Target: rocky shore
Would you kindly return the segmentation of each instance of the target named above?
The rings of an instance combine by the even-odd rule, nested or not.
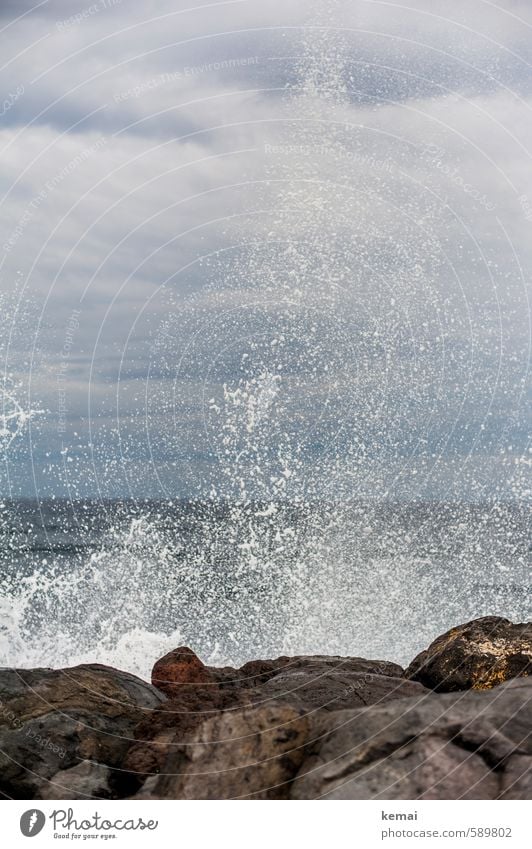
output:
[[[406,670],[391,662],[350,657],[304,656],[251,661],[238,669],[205,666],[190,648],[179,647],[155,663],[150,684],[114,668],[93,664],[66,669],[0,669],[0,792],[4,798],[65,800],[93,798],[176,799],[531,799],[532,791],[532,624],[515,624],[497,617],[486,617],[451,629],[415,658]]]

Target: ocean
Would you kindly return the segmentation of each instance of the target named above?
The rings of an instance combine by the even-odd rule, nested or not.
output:
[[[530,617],[530,510],[516,504],[388,503],[266,503],[155,501],[56,501],[4,501],[1,511],[0,579],[1,583],[0,666],[65,666],[86,662],[111,664],[148,678],[155,659],[179,645],[188,645],[207,662],[238,665],[252,658],[314,653],[386,659],[406,664],[437,635],[457,624],[484,615],[501,615],[520,622]]]

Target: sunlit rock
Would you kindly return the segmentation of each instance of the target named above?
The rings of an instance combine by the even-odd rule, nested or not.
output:
[[[444,692],[471,689],[490,689],[512,678],[529,675],[532,668],[532,623],[516,624],[499,617],[483,617],[452,629],[436,639],[427,650],[420,653],[412,662],[406,671],[406,677],[421,682],[428,688]]]

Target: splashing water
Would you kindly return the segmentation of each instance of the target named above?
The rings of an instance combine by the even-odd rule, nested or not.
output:
[[[453,623],[496,611],[518,619],[526,613],[527,591],[526,512],[508,508],[423,506],[417,508],[361,505],[342,509],[322,504],[304,507],[271,502],[263,505],[163,504],[140,510],[117,505],[107,508],[106,531],[89,527],[103,511],[95,505],[86,505],[85,529],[81,532],[67,505],[49,504],[49,521],[56,528],[47,544],[56,551],[36,562],[39,534],[25,548],[12,539],[2,586],[0,653],[6,665],[67,665],[77,662],[104,662],[147,676],[156,657],[185,642],[211,662],[237,664],[258,656],[314,652],[378,656],[405,662],[433,636]],[[61,539],[85,539],[91,552],[61,552]],[[37,509],[23,526],[38,528]],[[14,526],[14,515],[4,517],[4,525]],[[20,568],[12,570],[15,554]]]
[[[202,289],[179,301],[169,292],[165,318],[155,330],[150,354],[153,373],[172,374],[166,385],[147,381],[145,415],[151,453],[174,458],[185,491],[197,493],[196,500],[145,504],[47,502],[21,519],[21,509],[4,504],[0,655],[5,665],[62,665],[88,661],[109,663],[147,676],[156,657],[186,642],[208,662],[238,664],[255,657],[311,652],[380,657],[405,663],[441,631],[475,616],[497,614],[520,620],[529,616],[527,509],[516,505],[530,493],[524,461],[508,472],[507,501],[484,497],[485,476],[470,468],[460,446],[448,465],[441,462],[458,424],[448,416],[449,399],[471,413],[491,405],[491,386],[483,386],[475,367],[478,351],[467,336],[470,319],[459,286],[449,294],[447,249],[430,226],[448,213],[429,191],[414,198],[396,163],[402,161],[399,140],[374,132],[368,140],[353,122],[351,100],[364,75],[354,78],[345,43],[319,20],[306,37],[296,78],[279,108],[287,119],[270,132],[279,156],[265,160],[262,185],[248,190],[249,207],[262,215],[224,224],[228,249],[197,260]],[[0,436],[8,441],[28,422],[28,415],[12,398],[0,420]],[[192,456],[179,463],[183,430],[193,410]],[[429,500],[435,484],[440,502]]]
[[[0,391],[2,407],[2,412],[0,415],[0,450],[5,454],[16,439],[22,434],[31,418],[38,413],[35,411],[27,412],[16,399],[12,390],[5,387]]]
[[[4,294],[0,295],[0,360],[3,360],[3,368],[0,380],[0,456],[3,460],[8,457],[11,448],[16,446],[26,432],[30,422],[44,415],[44,410],[28,406],[27,389],[23,379],[11,373],[9,366],[9,347],[16,348],[20,336],[24,334],[24,329],[28,319],[28,315],[23,313],[18,303],[17,285],[14,293],[8,296]],[[16,316],[15,327],[11,326],[12,316]]]
[[[75,662],[98,662],[120,665],[145,672],[146,658],[156,656],[163,651],[168,639],[179,642],[179,633],[166,635],[150,630],[150,621],[155,620],[161,603],[157,581],[145,579],[168,562],[167,550],[144,518],[134,518],[127,530],[110,529],[106,544],[90,555],[86,561],[72,556],[67,567],[61,557],[52,562],[44,557],[36,568],[34,563],[29,564],[30,574],[11,572],[3,581],[1,620],[1,654],[9,665],[68,665]],[[139,620],[139,609],[150,611]]]

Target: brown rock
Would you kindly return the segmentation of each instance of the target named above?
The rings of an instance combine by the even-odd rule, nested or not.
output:
[[[215,716],[234,712],[243,707],[273,707],[278,704],[289,705],[302,714],[318,715],[322,712],[383,702],[390,699],[423,694],[426,690],[421,684],[402,678],[403,669],[395,664],[383,661],[324,656],[309,656],[269,660],[251,661],[239,669],[205,668],[210,675],[210,683],[206,685],[180,683],[176,688],[178,694],[164,703],[136,729],[137,742],[130,747],[123,765],[124,771],[120,777],[120,795],[132,795],[148,776],[147,792],[153,784],[149,777],[164,771],[166,763],[194,739],[194,734],[201,725]]]
[[[218,680],[211,670],[205,666],[193,651],[187,647],[180,647],[173,650],[157,661],[153,668],[151,677],[152,685],[171,697],[178,695],[183,685],[196,684],[218,684]]]
[[[134,799],[227,799],[232,798],[355,799],[474,799],[525,798],[529,787],[532,750],[532,680],[516,679],[489,691],[440,694],[425,691],[414,697],[398,699],[356,710],[311,711],[280,700],[242,708],[228,708],[198,722],[186,738],[171,725],[164,726],[164,709],[159,710],[161,734],[168,735],[161,749],[160,774],[151,775]]]
[[[165,702],[138,725],[135,731],[136,742],[132,744],[123,762],[123,771],[119,777],[120,795],[130,795],[136,791],[147,776],[157,774],[162,770],[167,759],[175,750],[191,741],[198,727],[204,722],[227,711],[251,704],[253,690],[240,691],[218,687],[199,685],[193,688],[183,688],[179,695]]]
[[[428,650],[413,677],[431,670],[432,684],[441,689],[440,675],[451,676],[454,687],[466,680],[473,688],[462,692],[434,693],[392,663],[354,658],[311,656],[252,661],[239,669],[206,667],[190,649],[178,649],[156,663],[153,680],[173,695],[167,700],[158,689],[126,673],[98,665],[61,670],[0,670],[0,791],[5,797],[55,799],[112,798],[192,798],[483,799],[522,799],[530,796],[532,749],[532,680],[526,677],[528,626],[491,618],[464,625],[439,639],[437,652]],[[521,676],[493,688],[493,678],[503,669]],[[469,645],[474,658],[459,663]],[[442,659],[452,650],[455,665]],[[487,625],[491,625],[489,652],[487,648]]]
[[[284,656],[273,660],[253,660],[246,663],[237,670],[235,676],[239,686],[250,688],[261,685],[275,675],[286,666],[290,664],[291,658]]]
[[[393,678],[402,678],[404,670],[399,665],[386,661],[374,661],[356,657],[324,656],[320,655],[312,656],[279,657],[275,659],[263,659],[249,661],[238,669],[230,667],[211,667],[205,665],[189,647],[181,647],[172,651],[156,662],[152,672],[152,684],[171,698],[178,696],[185,690],[193,689],[188,685],[219,685],[225,688],[241,689],[255,689],[284,673],[291,675],[304,670],[318,679],[322,673],[335,671],[347,676],[354,674],[358,676],[371,674]]]
[[[166,759],[161,775],[150,779],[135,799],[226,799],[249,798],[273,799],[286,797],[290,783],[304,761],[306,744],[310,738],[312,723],[303,712],[283,703],[215,714],[200,725],[190,742],[185,745],[177,743]]]
[[[512,678],[529,675],[532,668],[532,623],[516,624],[499,617],[484,617],[452,629],[435,640],[429,647],[415,658],[405,672],[405,677],[418,681],[431,689],[442,692],[472,689],[490,689]]]

